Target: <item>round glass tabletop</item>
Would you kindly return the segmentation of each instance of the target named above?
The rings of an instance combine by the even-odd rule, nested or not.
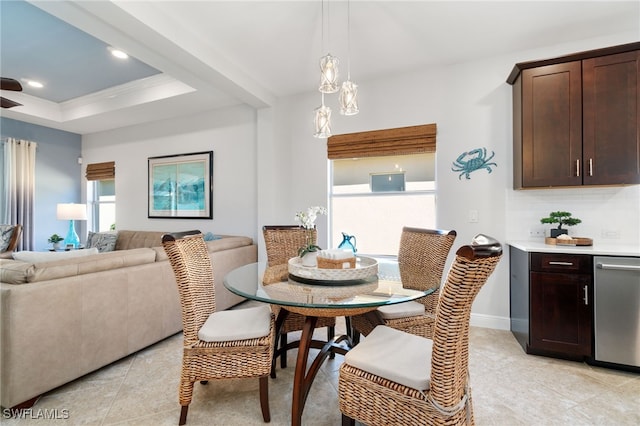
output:
[[[249,299],[277,305],[303,308],[334,309],[374,308],[379,306],[405,302],[419,298],[432,293],[434,289],[423,291],[403,288],[399,275],[396,262],[385,261],[380,267],[377,275],[357,284],[352,285],[339,282],[331,284],[324,281],[316,284],[309,280],[302,282],[297,281],[290,276],[288,280],[269,284],[263,284],[262,279],[266,263],[253,263],[238,268],[225,275],[224,284],[227,289],[238,295]]]

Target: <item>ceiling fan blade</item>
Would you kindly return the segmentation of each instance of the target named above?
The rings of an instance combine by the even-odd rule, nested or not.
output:
[[[15,91],[22,91],[22,86],[19,81],[15,80],[16,79],[1,77],[0,88],[0,89],[4,90]]]
[[[23,105],[19,103],[8,99],[3,97],[0,97],[1,105],[2,108],[11,108],[17,106],[21,106]]]

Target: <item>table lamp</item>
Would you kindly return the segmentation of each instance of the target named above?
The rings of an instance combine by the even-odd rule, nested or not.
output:
[[[57,220],[69,220],[69,227],[67,235],[64,241],[66,246],[73,245],[74,248],[78,248],[80,243],[79,238],[75,230],[74,223],[75,220],[87,220],[86,204],[79,204],[70,203],[66,204],[57,204]]]

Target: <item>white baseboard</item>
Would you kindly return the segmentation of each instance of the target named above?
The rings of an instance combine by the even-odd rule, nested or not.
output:
[[[510,317],[501,317],[489,315],[481,314],[477,314],[471,313],[470,324],[472,326],[495,329],[504,330],[510,330]]]

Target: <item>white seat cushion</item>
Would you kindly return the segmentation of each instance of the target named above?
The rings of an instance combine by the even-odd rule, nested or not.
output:
[[[377,309],[383,319],[394,319],[410,317],[424,315],[425,311],[425,306],[418,302],[412,301],[407,302],[389,305],[382,306]]]
[[[431,369],[432,340],[407,333],[385,326],[379,325],[362,341],[345,355],[345,363],[378,376],[415,389],[424,391],[429,389]]]
[[[263,337],[268,335],[270,330],[271,310],[268,305],[262,305],[257,307],[235,310],[230,310],[215,312],[211,314],[199,331],[198,338],[203,341],[210,342],[218,342],[250,339]]]

